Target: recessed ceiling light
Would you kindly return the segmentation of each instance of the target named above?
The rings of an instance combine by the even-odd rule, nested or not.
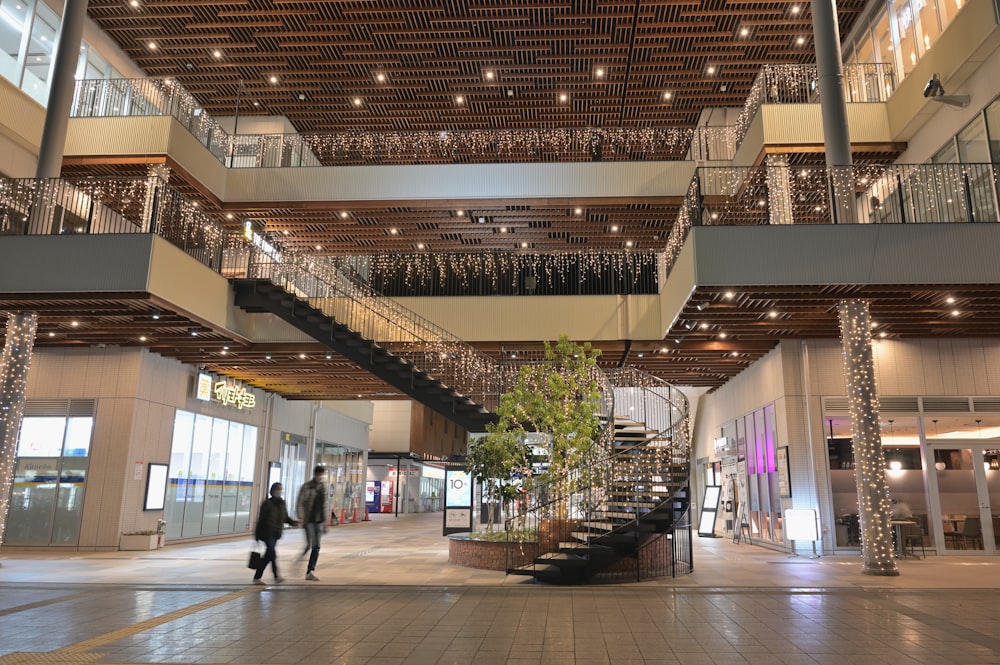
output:
[[[727,338],[727,334],[725,332],[721,332],[717,335],[720,339],[724,339]]]
[[[290,231],[286,229],[285,229],[282,231],[283,235],[287,236],[290,235]]]
[[[644,356],[644,354],[640,352],[640,353],[637,354],[638,359],[639,358],[643,358]]]
[[[214,58],[218,59],[222,59],[223,54],[221,50],[215,49],[212,54]]]
[[[395,228],[391,228],[390,230],[390,234],[393,235],[397,235],[398,233],[398,229]]]
[[[750,30],[748,28],[744,27],[740,29],[740,36],[745,37],[749,35],[750,34]]]
[[[700,326],[701,329],[707,329],[709,326],[709,324],[707,323],[701,323]]]
[[[342,219],[346,219],[349,215],[349,213],[345,211],[341,211],[340,216]]]
[[[776,311],[772,310],[767,315],[771,318],[776,318],[778,314]]]
[[[950,296],[946,298],[946,303],[948,304],[952,304],[955,302],[955,298]]]
[[[332,359],[332,353],[327,353],[325,357],[328,360]]]
[[[147,337],[144,335],[139,337],[139,341],[143,342],[147,341]]]
[[[226,219],[231,220],[235,217],[234,216],[232,213],[227,213],[226,215]]]
[[[486,70],[483,74],[484,79],[488,81],[492,81],[495,79],[495,75],[494,71],[490,70]]]
[[[568,102],[569,97],[567,93],[560,93],[558,98],[561,103],[565,103]]]
[[[673,95],[671,91],[664,91],[662,95],[663,99],[666,100],[671,100]]]
[[[481,224],[485,223],[485,217],[481,216],[479,216],[477,221]]]
[[[630,240],[626,241],[625,245],[627,248],[631,248],[634,244],[634,242]]]
[[[734,297],[734,293],[730,291],[726,291],[728,292],[725,292],[724,297],[727,299],[731,299]]]
[[[134,8],[139,8],[140,4],[139,0],[130,0],[130,6]],[[20,6],[17,7],[20,8]]]
[[[958,310],[953,310],[950,314],[954,317],[956,317],[960,316],[960,311]]]
[[[715,66],[711,65],[707,67],[706,71],[708,75],[715,75],[717,70]]]
[[[797,45],[804,45],[806,41],[805,37],[799,36],[796,40]]]
[[[617,225],[612,225],[610,229],[612,233],[613,232],[618,232],[619,230],[619,226]]]
[[[425,249],[425,245],[422,243],[418,243],[417,245],[417,249],[421,250]]]
[[[499,232],[502,233],[506,233],[507,231],[507,227],[503,226],[504,227],[500,227]]]
[[[253,103],[254,108],[255,107],[259,107],[260,106],[260,102],[255,100]]]
[[[265,360],[271,360],[272,357],[270,353],[266,353],[268,354],[265,354]]]
[[[307,355],[304,353],[300,353],[299,355],[299,359],[306,359]]]
[[[526,248],[529,246],[528,242],[522,242],[521,245],[522,248]]]
[[[79,322],[74,320],[74,321],[71,322],[71,327],[77,327],[80,325]]]
[[[457,95],[454,99],[456,105],[463,105],[465,102],[465,97],[461,95]]]
[[[888,337],[887,336],[888,333],[883,331],[884,332],[880,332],[879,336],[882,338]]]
[[[279,80],[278,76],[272,74],[269,78],[269,82],[272,84],[276,84],[280,81]]]
[[[733,351],[731,354],[732,357],[737,357],[739,356],[739,352],[737,351]]]
[[[356,98],[353,98],[352,102],[355,107],[359,107],[363,104],[363,100],[359,97],[354,97]]]
[[[581,208],[575,208],[574,210],[574,214],[577,215],[582,215],[583,211],[583,209]]]
[[[193,328],[188,332],[190,332],[190,336],[198,336],[199,334],[199,332],[197,328]]]
[[[596,78],[603,78],[605,75],[605,70],[602,68],[598,68],[594,70],[594,74]]]
[[[459,217],[463,217],[465,214],[463,210],[457,210],[456,212],[456,216]]]
[[[374,76],[375,80],[380,83],[384,83],[386,80],[386,75],[382,72],[377,72]]]
[[[149,41],[147,45],[148,49],[152,50],[156,50],[157,48],[157,43],[153,41]],[[43,39],[44,41],[44,36]]]
[[[319,251],[322,250],[322,246],[317,244],[316,246],[315,244],[315,250]]]
[[[48,334],[49,337],[55,337],[56,335],[56,333],[50,331]]]
[[[713,212],[709,215],[712,220],[716,220],[719,218],[719,214],[717,212]]]
[[[801,9],[799,5],[792,5],[790,9],[790,10],[793,15],[800,13]]]

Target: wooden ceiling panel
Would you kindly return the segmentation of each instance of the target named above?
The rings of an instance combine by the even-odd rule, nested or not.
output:
[[[465,3],[422,0],[392,4],[351,1],[265,0],[176,2],[144,1],[135,10],[122,0],[91,0],[88,13],[139,65],[152,75],[176,77],[216,116],[235,115],[237,96],[260,106],[242,105],[241,113],[287,116],[299,131],[468,129],[502,127],[611,127],[694,126],[703,108],[738,105],[762,63],[812,63],[809,3],[793,14],[789,2],[698,0],[595,0],[548,3],[518,1]],[[865,4],[864,0],[845,0],[837,5],[844,36]],[[573,103],[536,105],[536,100],[554,100],[561,90],[573,94]],[[706,82],[705,68],[711,63],[722,67],[715,79]],[[458,93],[467,97],[468,106],[456,113],[454,98]],[[675,91],[674,104],[664,104],[661,92],[665,87]],[[358,95],[366,101],[360,113],[349,101]],[[754,34],[740,37],[739,27],[751,27]],[[794,41],[801,34],[809,39],[800,47]],[[726,81],[729,91],[718,90],[719,81]],[[384,83],[375,80],[378,71],[387,76]],[[412,113],[414,99],[419,99],[418,113]]]

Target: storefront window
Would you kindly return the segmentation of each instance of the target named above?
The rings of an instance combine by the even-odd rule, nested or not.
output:
[[[315,463],[323,466],[328,470],[329,478],[331,511],[336,515],[338,521],[362,520],[364,507],[362,500],[364,488],[363,454],[361,451],[317,440]]]
[[[257,427],[179,410],[175,414],[166,507],[164,518],[167,522],[167,536],[172,538],[244,532],[250,529],[250,499],[252,491],[257,433]]]
[[[16,451],[14,476],[4,542],[9,545],[36,546],[78,544],[85,486],[93,426],[93,416],[26,416],[22,420]]]

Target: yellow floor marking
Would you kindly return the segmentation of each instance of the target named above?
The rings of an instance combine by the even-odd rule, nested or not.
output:
[[[249,594],[261,591],[264,587],[251,587],[242,590],[227,594],[184,608],[100,635],[54,651],[53,654],[77,654],[94,649],[167,623],[243,597]]]

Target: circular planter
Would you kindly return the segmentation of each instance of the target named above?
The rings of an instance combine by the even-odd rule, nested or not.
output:
[[[508,549],[512,548],[517,559],[531,561],[538,555],[538,544],[532,542],[518,543],[509,543],[505,541],[476,540],[466,535],[450,535],[449,540],[449,563],[465,567],[489,570],[506,571],[508,558]]]

